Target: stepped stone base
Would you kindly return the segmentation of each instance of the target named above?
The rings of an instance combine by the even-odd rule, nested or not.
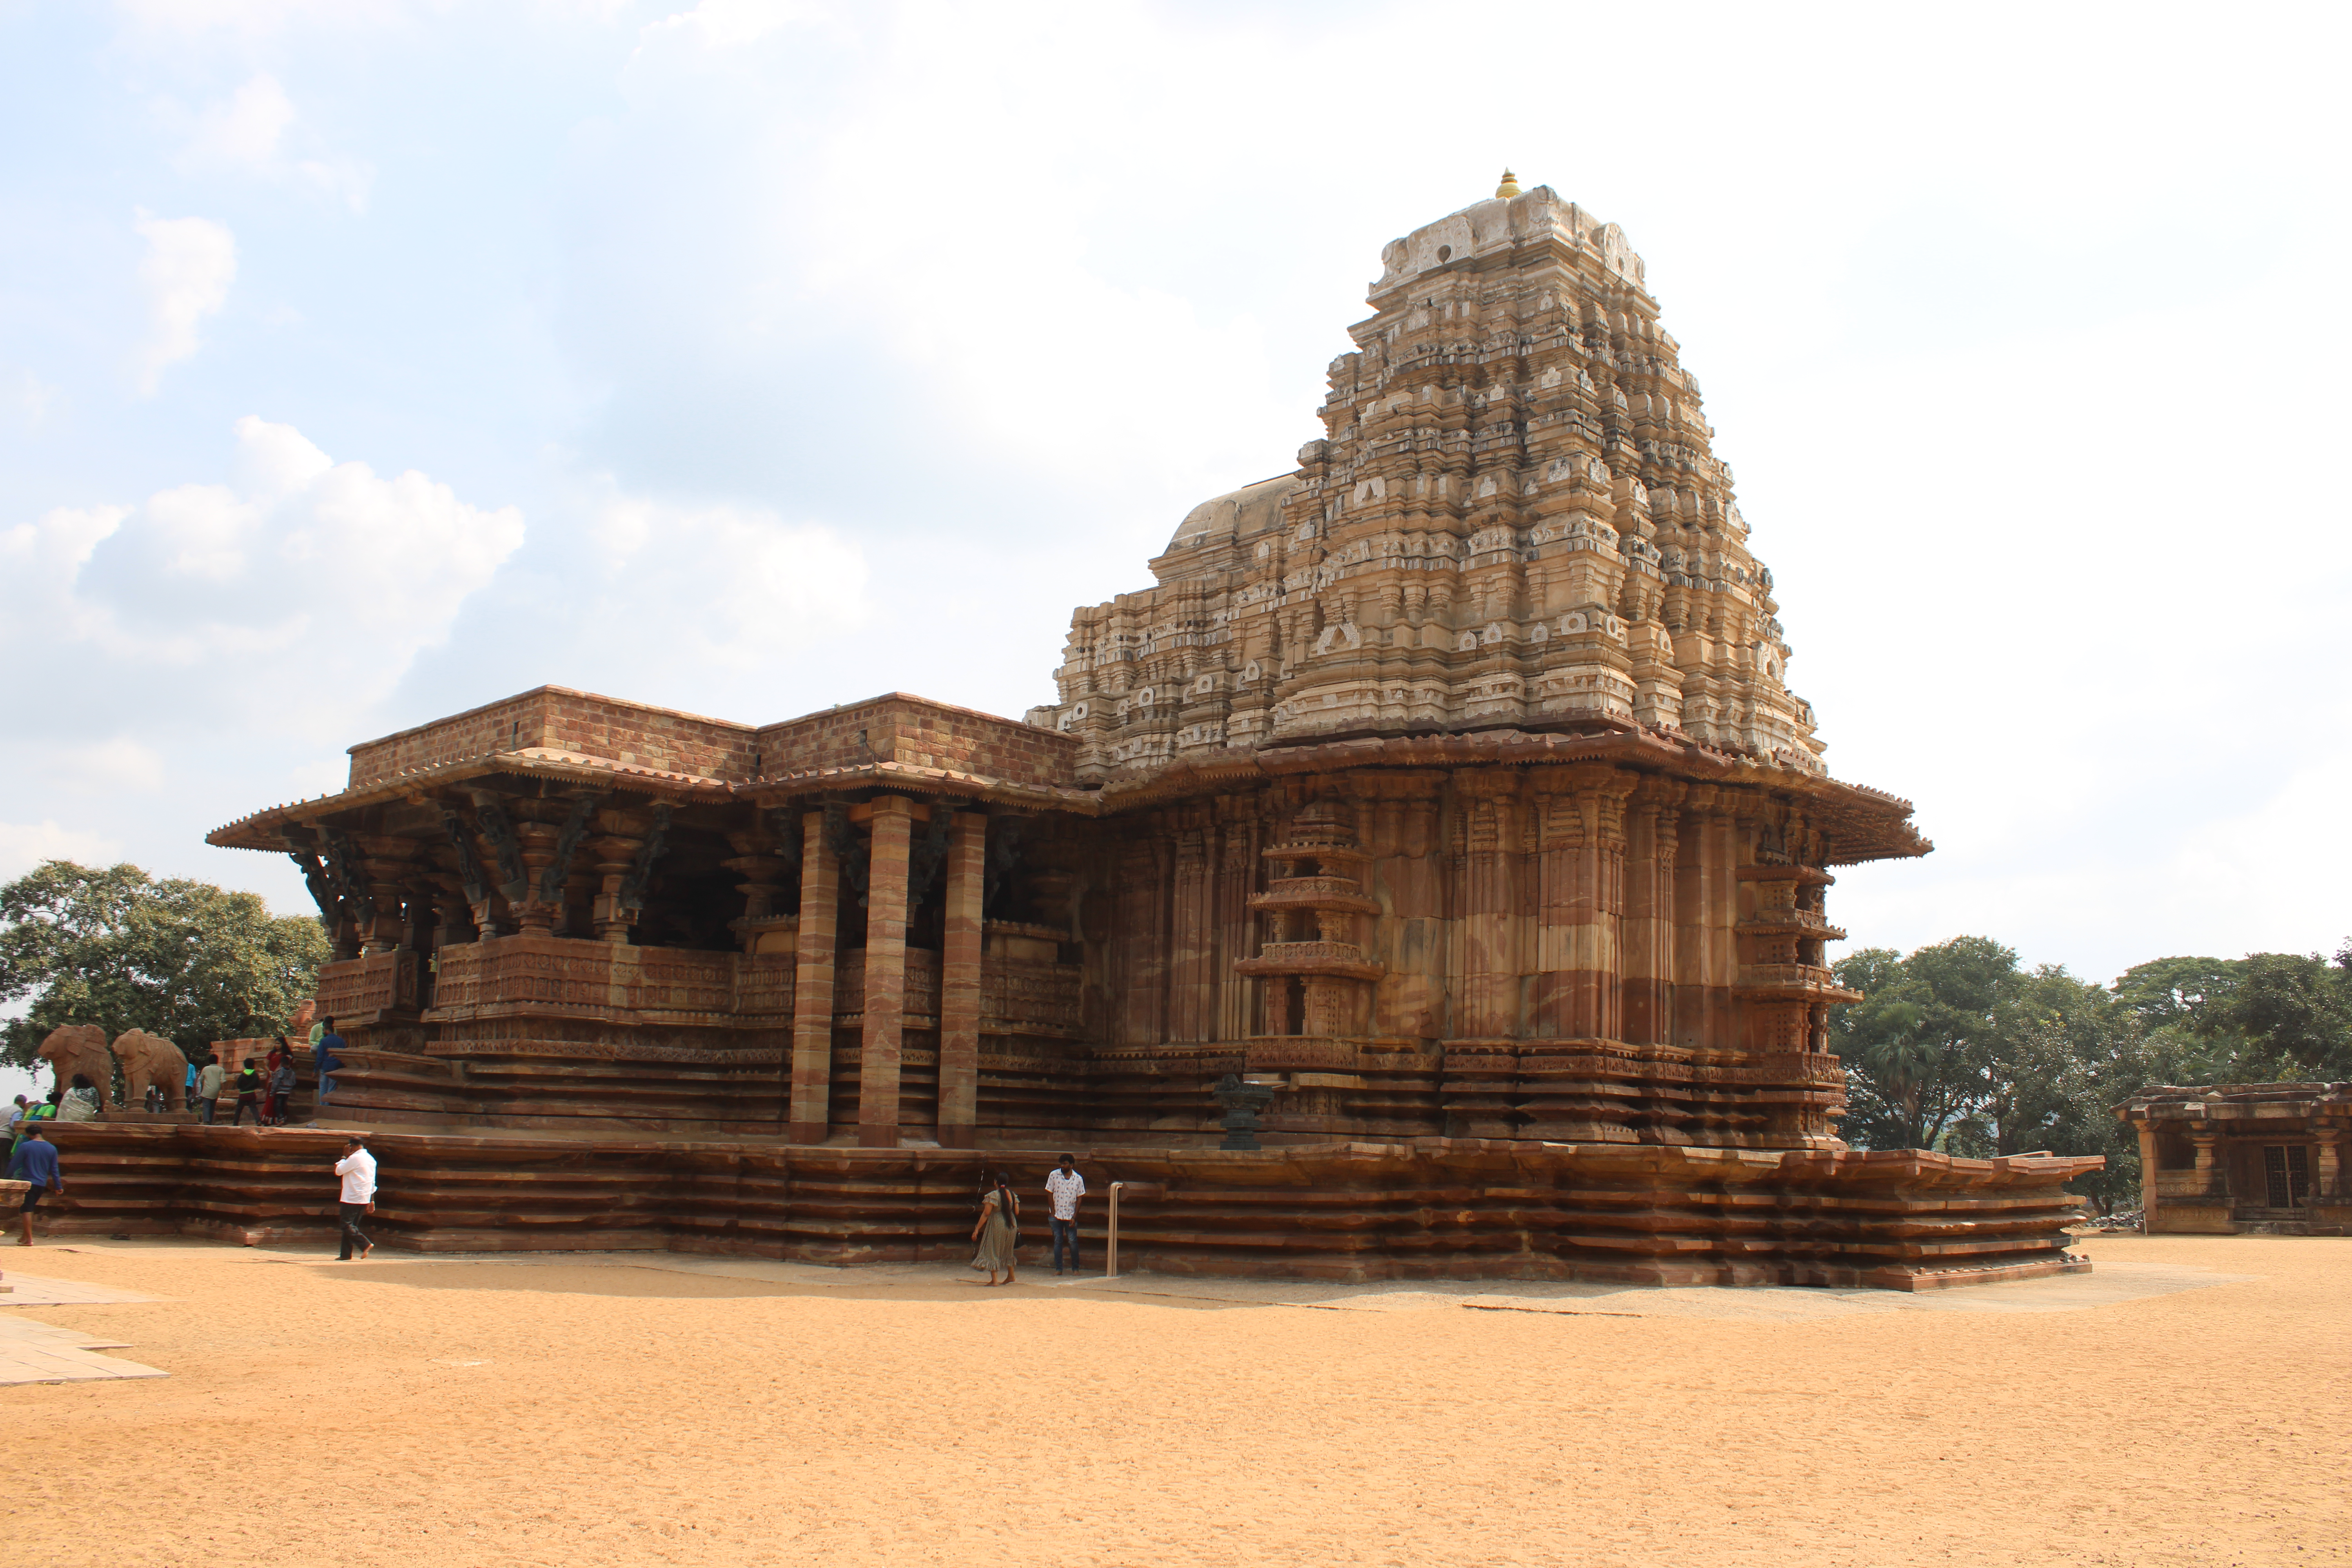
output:
[[[2063,1229],[2081,1210],[2063,1184],[2092,1163],[2074,1159],[1963,1160],[1926,1152],[1776,1152],[1422,1138],[1407,1142],[1307,1143],[1252,1152],[1117,1147],[1078,1151],[1094,1189],[1087,1227],[1098,1236],[1108,1183],[1123,1181],[1121,1259],[1133,1269],[1345,1280],[1481,1278],[1926,1289],[2082,1270]],[[1061,1151],[797,1147],[776,1140],[469,1134],[371,1130],[383,1190],[370,1232],[384,1247],[420,1252],[642,1249],[728,1253],[839,1264],[953,1259],[963,1256],[984,1171],[1004,1168],[1033,1190]],[[81,1123],[57,1129],[69,1201],[37,1216],[52,1234],[183,1234],[261,1244],[332,1237],[340,1131]]]

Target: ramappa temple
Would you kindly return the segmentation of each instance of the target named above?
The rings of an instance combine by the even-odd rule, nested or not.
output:
[[[238,820],[209,841],[297,859],[337,944],[317,997],[350,1043],[328,1121],[369,1127],[384,1166],[384,1229],[397,1246],[698,1247],[834,1260],[954,1256],[985,1167],[1036,1175],[1064,1149],[1124,1192],[1129,1258],[1160,1269],[1935,1286],[2062,1270],[2078,1160],[1847,1151],[1827,1011],[1852,999],[1825,965],[1836,868],[1927,852],[1905,801],[1831,776],[1811,709],[1786,684],[1790,648],[1699,399],[1621,229],[1508,176],[1497,194],[1391,242],[1296,468],[1203,502],[1181,520],[1144,587],[1075,612],[1053,701],[1013,721],[898,693],[758,726],[546,687],[356,747],[342,793]],[[310,1170],[331,1137],[177,1127],[111,1131],[196,1142],[170,1187],[158,1153],[122,1154],[122,1214],[254,1237],[320,1223]],[[1264,1091],[1259,1148],[1227,1148],[1220,1085]]]

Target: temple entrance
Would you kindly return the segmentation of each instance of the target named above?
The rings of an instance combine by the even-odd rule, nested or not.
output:
[[[2263,1150],[2267,1207],[2287,1209],[2304,1205],[2309,1194],[2309,1150],[2303,1145],[2267,1145]]]

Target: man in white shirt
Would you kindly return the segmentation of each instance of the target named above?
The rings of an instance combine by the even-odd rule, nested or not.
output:
[[[1064,1273],[1063,1250],[1067,1246],[1069,1271],[1076,1272],[1079,1268],[1076,1220],[1079,1202],[1087,1191],[1084,1179],[1075,1169],[1074,1156],[1065,1152],[1056,1170],[1049,1173],[1045,1182],[1052,1207],[1052,1231],[1055,1270],[1057,1275]]]
[[[360,1136],[354,1135],[346,1141],[344,1156],[334,1164],[334,1171],[341,1179],[340,1205],[341,1241],[341,1260],[352,1260],[354,1244],[362,1261],[373,1249],[373,1241],[358,1229],[358,1220],[373,1210],[376,1185],[376,1163]]]

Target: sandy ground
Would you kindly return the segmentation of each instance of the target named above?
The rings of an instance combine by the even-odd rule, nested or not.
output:
[[[5,1510],[11,1559],[43,1564],[1020,1563],[1024,1564],[2209,1563],[2352,1563],[2352,1239],[2089,1237],[2094,1258],[2252,1278],[2056,1310],[1840,1310],[1790,1317],[1470,1310],[1439,1293],[1374,1292],[1356,1311],[1272,1304],[1272,1293],[1119,1294],[1031,1284],[983,1290],[941,1270],[866,1274],[751,1265],[747,1278],[671,1258],[473,1264],[163,1243],[70,1242],[0,1254],[0,1267],[168,1297],[150,1304],[37,1307],[39,1320],[128,1342],[122,1356],[169,1371],[168,1380],[0,1388],[16,1472]]]

